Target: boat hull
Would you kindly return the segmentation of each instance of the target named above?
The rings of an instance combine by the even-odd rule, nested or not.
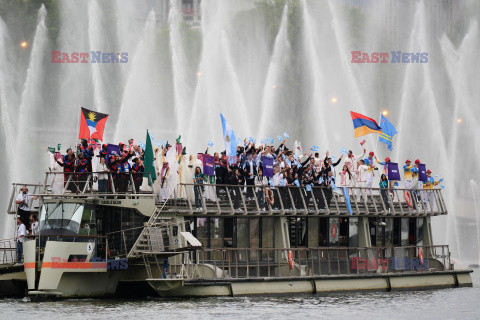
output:
[[[193,297],[218,296],[267,295],[302,293],[309,293],[314,294],[321,293],[351,291],[387,291],[433,289],[460,287],[472,287],[472,282],[469,270],[456,270],[454,271],[417,273],[358,275],[326,276],[314,277],[270,278],[220,280],[216,279],[194,280],[184,280],[183,285],[170,288],[160,280],[149,281],[150,286],[161,296],[168,297]]]

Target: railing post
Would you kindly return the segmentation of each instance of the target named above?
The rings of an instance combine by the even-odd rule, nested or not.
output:
[[[87,174],[87,181],[86,179],[85,184],[83,188],[81,193],[84,194],[85,194],[87,187],[89,184],[91,176],[91,172],[90,174]]]
[[[398,191],[397,189],[393,189],[395,190],[395,194],[397,197],[399,204],[401,212],[402,217],[404,215],[405,215],[403,208],[403,204],[401,199],[398,195]]]
[[[376,215],[380,214],[379,213],[375,199],[374,195],[373,194],[373,188],[369,188],[370,194],[375,210]],[[380,193],[380,198],[382,203],[383,203],[381,194]]]
[[[360,212],[360,210],[358,204],[358,200],[356,196],[356,189],[355,187],[348,187],[349,194],[350,200],[354,199],[354,201],[356,209],[356,213],[359,214]],[[354,194],[355,192],[355,195],[352,194]]]
[[[315,195],[315,191],[314,193],[313,190],[317,190],[314,188],[318,188],[319,187],[312,186],[312,191],[311,191],[312,195],[313,203],[314,203],[315,213],[317,216],[319,213],[319,212],[316,199]]]
[[[258,214],[260,214],[260,209],[256,192],[256,187],[254,186],[253,188],[252,186],[253,192],[255,203],[257,210]],[[247,187],[248,189],[248,186]]]
[[[282,199],[278,185],[274,190],[277,192],[280,205],[282,213],[282,215],[285,215],[285,211]]]
[[[337,215],[338,215],[342,214],[340,212],[338,201],[338,196],[335,191],[334,193],[333,187],[331,190],[332,194],[332,197],[334,200],[337,211]]]
[[[217,189],[218,187],[216,183],[214,186],[215,193],[214,191],[215,196],[215,200],[218,212],[218,214],[221,214],[221,208],[219,202],[219,196],[218,198],[216,191],[217,193]]]
[[[244,214],[247,214],[247,210],[248,212],[246,205],[244,196],[242,191],[243,187],[244,186],[238,186],[238,191],[240,195],[244,210]]]
[[[186,196],[187,202],[190,212],[190,214],[194,215],[193,214],[193,210],[190,197],[191,193],[188,192],[188,188],[190,187],[194,188],[194,185],[189,184],[188,186],[187,184],[185,189],[187,190],[186,192]]]
[[[112,193],[114,194],[116,193],[114,180],[111,172],[108,173],[109,177],[109,178],[111,182]]]
[[[203,184],[197,187],[199,191],[200,196],[200,200],[202,203],[202,207],[205,214],[207,213],[206,200],[203,193],[204,193],[203,190]]]
[[[308,214],[308,208],[307,204],[305,200],[304,193],[303,191],[307,192],[306,189],[307,188],[300,187],[299,190],[304,208],[304,210],[302,210],[306,213],[304,214]]]
[[[66,192],[67,189],[68,191],[68,188],[71,182],[72,178],[72,177],[74,173],[69,173],[69,177],[67,181],[64,185],[63,191],[62,194],[65,194]]]
[[[230,206],[232,211],[232,215],[236,214],[235,213],[235,211],[232,201],[231,196],[229,191],[228,186],[225,186],[226,193],[229,201]]]
[[[136,189],[133,177],[133,173],[131,172],[129,172],[130,181],[132,188],[133,193],[136,194]]]
[[[325,196],[324,189],[324,187],[323,186],[318,188],[320,189],[324,202],[325,210],[326,210],[328,214],[330,214],[330,210],[329,205],[327,202],[327,200]]]
[[[289,186],[284,187],[287,188],[289,196],[292,206],[294,213],[295,216],[297,214],[297,212],[294,200]]]

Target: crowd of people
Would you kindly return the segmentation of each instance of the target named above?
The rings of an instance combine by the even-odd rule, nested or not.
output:
[[[65,185],[70,191],[78,193],[84,190],[89,175],[93,175],[93,179],[90,180],[90,184],[95,183],[95,187],[99,193],[106,193],[115,189],[116,192],[127,192],[130,181],[130,174],[132,174],[134,188],[138,193],[143,180],[143,171],[144,173],[143,157],[144,151],[138,146],[119,144],[117,150],[108,153],[108,144],[99,145],[95,143],[90,143],[86,140],[82,140],[81,144],[77,145],[76,151],[70,148],[67,149],[65,155],[61,155],[57,153],[53,154],[49,152],[50,160],[50,171],[56,173],[63,172],[63,175],[55,175],[52,184],[52,189],[53,193],[61,193]]]
[[[270,145],[257,146],[252,142],[245,141],[244,146],[237,146],[237,155],[228,157],[225,151],[210,153],[209,148],[202,154],[188,156],[178,138],[176,144],[158,146],[154,148],[154,161],[156,181],[153,188],[159,202],[172,198],[195,198],[195,206],[199,211],[202,207],[201,197],[214,201],[225,190],[221,187],[216,188],[211,185],[244,185],[247,200],[252,199],[254,191],[262,209],[266,207],[264,187],[272,189],[282,186],[303,187],[305,196],[310,200],[312,192],[320,209],[329,204],[333,191],[340,187],[359,187],[350,192],[352,196],[365,197],[371,194],[371,188],[378,187],[383,189],[381,194],[388,208],[388,197],[394,194],[386,191],[395,187],[396,183],[388,180],[387,168],[391,160],[387,157],[383,162],[378,159],[373,151],[367,154],[365,149],[359,154],[355,155],[352,150],[333,158],[327,150],[322,157],[319,152],[303,153],[301,147],[296,144],[294,148],[288,148],[284,139],[278,147]],[[59,157],[51,156],[51,171],[63,171],[62,181],[57,181],[57,188],[63,188],[70,175],[75,175],[76,184],[71,184],[71,188],[77,188],[72,192],[79,192],[85,185],[85,172],[94,172],[96,187],[99,193],[111,192],[113,183],[109,178],[110,172],[116,192],[126,192],[128,185],[132,186],[128,173],[134,173],[133,183],[136,193],[148,187],[144,180],[144,150],[130,139],[128,146],[122,143],[118,145],[119,152],[107,152],[108,145],[89,144],[86,140],[82,140],[75,153],[72,149],[67,149],[67,154]],[[404,173],[403,182],[405,188],[415,190],[432,188],[437,184],[431,176],[431,172],[427,171],[428,179],[423,184],[418,178],[420,160],[417,159],[413,164],[407,159],[403,168]],[[213,155],[214,175],[208,176],[202,171],[204,163],[202,159],[205,154]],[[272,158],[273,172],[271,177],[266,178],[263,158]],[[236,207],[240,206],[240,195],[234,192],[232,196]],[[327,196],[315,194],[317,186],[324,187],[322,192]],[[300,197],[295,197],[297,191],[291,189],[295,203]],[[286,196],[284,207],[292,206]],[[374,185],[375,177],[378,177],[378,185]],[[198,185],[193,189],[188,184]],[[424,199],[432,203],[433,199]]]
[[[204,153],[189,157],[177,151],[183,149],[167,146],[155,151],[155,164],[158,178],[157,187],[159,200],[164,200],[170,197],[183,197],[188,196],[195,199],[196,210],[202,210],[201,197],[214,201],[216,196],[225,191],[220,185],[245,185],[246,200],[251,200],[255,191],[261,209],[266,209],[265,198],[269,196],[262,187],[273,189],[283,186],[304,187],[300,189],[290,188],[296,209],[301,207],[301,197],[296,195],[302,191],[309,202],[313,194],[319,208],[328,206],[334,191],[341,187],[357,187],[351,196],[364,197],[370,195],[374,187],[381,188],[383,198],[388,210],[389,206],[388,196],[393,196],[393,192],[388,193],[388,189],[392,190],[396,183],[387,179],[387,167],[391,161],[388,157],[383,161],[378,160],[373,151],[366,156],[366,148],[361,154],[355,155],[350,149],[345,156],[341,155],[337,158],[331,157],[328,151],[322,157],[318,152],[306,154],[301,152],[301,147],[287,148],[285,139],[278,147],[265,145],[257,146],[252,142],[245,141],[244,146],[237,146],[237,155],[228,157],[225,151],[213,153],[214,165],[214,175],[208,176],[202,173],[203,164],[202,160],[203,154],[210,154],[208,147]],[[430,189],[436,184],[431,176],[431,172],[427,170],[428,180],[423,184],[418,177],[420,160],[417,159],[413,165],[407,160],[404,167],[404,187],[411,190]],[[271,158],[273,162],[273,176],[266,178],[263,157]],[[230,188],[235,208],[239,208],[241,199],[237,188]],[[279,188],[284,207],[288,208],[292,206],[290,197],[281,193],[289,192],[284,188]],[[433,194],[426,194],[421,195],[433,206]],[[180,184],[191,183],[198,185],[193,188],[193,196],[191,189]],[[380,177],[378,185],[374,185],[375,177]],[[313,187],[323,186],[322,191]],[[272,202],[278,205],[278,200]],[[277,197],[276,191],[272,196]],[[216,184],[216,188],[211,187]]]

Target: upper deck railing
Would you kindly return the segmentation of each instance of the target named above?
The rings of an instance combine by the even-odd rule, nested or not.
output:
[[[200,184],[183,183],[170,188],[170,198],[174,200],[169,202],[164,211],[191,215],[195,214],[222,215],[336,215],[387,216],[423,216],[447,214],[447,208],[440,189],[417,190],[396,188],[391,189],[348,187],[347,189],[315,186],[311,187],[283,186],[268,186]],[[65,173],[47,172],[43,185],[26,185],[32,189],[30,193],[41,196],[40,200],[47,198],[83,198],[87,197],[115,199],[119,198],[146,199],[156,199],[157,203],[163,203],[160,190],[154,190],[149,173],[121,173],[105,172],[83,173]],[[14,184],[8,210],[12,214],[16,213],[17,207],[15,200],[23,184]],[[35,212],[41,204],[36,199],[31,207]]]
[[[250,186],[203,184],[182,184],[177,186],[175,199],[167,209],[189,214],[202,215],[318,215],[336,215],[389,216],[416,216],[439,215],[447,214],[447,209],[440,189],[432,189],[424,190],[365,188],[353,187],[332,189],[328,187],[266,186]]]

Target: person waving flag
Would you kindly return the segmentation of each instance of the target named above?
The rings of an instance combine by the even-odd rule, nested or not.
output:
[[[105,124],[107,120],[109,115],[101,113],[86,109],[82,107],[81,110],[80,128],[79,133],[79,139],[94,139],[98,140],[103,141],[103,135],[105,127]]]
[[[225,143],[226,154],[228,157],[230,164],[235,164],[237,161],[237,156],[236,158],[237,150],[237,139],[232,129],[222,114],[220,114],[223,132],[223,136]]]
[[[355,138],[366,135],[366,134],[375,133],[381,133],[381,128],[375,120],[358,113],[351,111],[351,115],[353,122],[355,133]]]
[[[381,132],[379,138],[379,142],[385,143],[390,151],[393,151],[392,140],[393,136],[398,133],[397,132],[394,126],[382,115],[381,116],[380,124],[381,130]]]

